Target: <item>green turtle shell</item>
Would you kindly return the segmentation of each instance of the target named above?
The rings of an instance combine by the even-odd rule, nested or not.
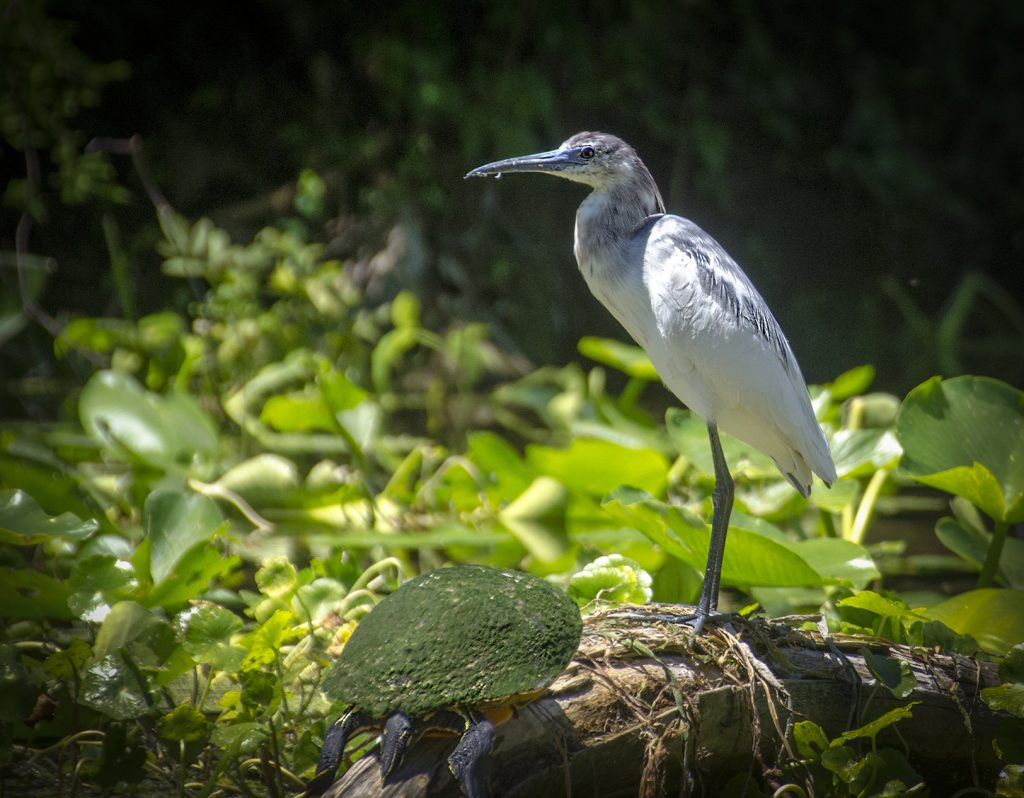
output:
[[[410,580],[380,602],[358,625],[322,683],[327,695],[354,705],[374,717],[384,717],[399,709],[417,717],[444,707],[481,705],[544,689],[559,675],[574,655],[582,633],[579,608],[563,591],[537,577],[522,572],[471,565],[443,568]]]

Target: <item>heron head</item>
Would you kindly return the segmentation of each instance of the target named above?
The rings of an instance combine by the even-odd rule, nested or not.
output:
[[[511,158],[483,165],[472,170],[465,176],[499,176],[503,173],[518,172],[537,172],[548,173],[599,188],[632,179],[636,176],[649,174],[632,147],[616,136],[598,132],[581,132],[570,137],[555,150]]]

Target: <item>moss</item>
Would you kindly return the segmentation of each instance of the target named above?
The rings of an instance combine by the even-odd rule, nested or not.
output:
[[[440,707],[484,703],[544,688],[556,678],[575,653],[581,634],[581,619],[575,603],[562,591],[533,575],[478,566],[457,566],[418,576],[384,599],[359,625],[325,678],[323,688],[331,696],[356,705],[375,717],[383,717],[399,708],[418,716]]]

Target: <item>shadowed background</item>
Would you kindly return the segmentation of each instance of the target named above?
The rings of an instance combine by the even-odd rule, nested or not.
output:
[[[572,221],[583,187],[510,177],[499,185],[461,182],[468,168],[501,157],[550,148],[579,129],[608,130],[630,140],[650,167],[671,211],[692,218],[719,240],[751,275],[786,330],[810,383],[824,381],[861,362],[878,366],[878,388],[903,392],[932,374],[970,371],[1021,383],[1024,324],[1017,285],[1024,242],[1024,105],[1020,92],[1024,6],[1010,2],[986,4],[623,3],[547,4],[507,0],[483,4],[254,2],[241,11],[218,4],[200,8],[70,2],[8,2],[4,10],[3,207],[2,226],[4,311],[17,310],[16,232],[24,210],[34,211],[26,250],[51,259],[37,301],[58,323],[82,315],[138,315],[192,300],[186,283],[161,276],[155,217],[129,159],[101,156],[91,167],[69,167],[91,138],[141,136],[153,178],[173,206],[193,219],[205,214],[243,240],[281,215],[280,192],[306,167],[324,177],[327,193],[320,237],[342,255],[350,241],[401,226],[406,252],[383,283],[381,300],[405,286],[418,292],[431,319],[486,320],[498,341],[541,364],[572,360],[580,335],[625,336],[588,293],[572,261]],[[51,334],[24,322],[3,328],[4,404],[15,414],[39,415],[60,400],[62,381],[74,378],[75,359],[55,361]],[[30,395],[10,381],[28,377],[55,387]],[[72,102],[59,89],[68,80],[92,87]],[[113,276],[111,230],[122,279]]]

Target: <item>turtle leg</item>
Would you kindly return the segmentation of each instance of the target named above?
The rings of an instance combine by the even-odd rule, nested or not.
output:
[[[406,751],[423,734],[423,728],[414,722],[406,712],[398,711],[388,717],[383,728],[381,738],[381,752],[380,756],[383,780],[387,782],[390,777],[399,767]]]
[[[465,798],[489,798],[490,792],[488,781],[489,760],[487,756],[492,746],[494,731],[493,723],[474,711],[461,715],[463,722],[462,736],[448,760],[449,767],[460,786]]]
[[[347,740],[354,734],[375,727],[373,721],[353,705],[347,709],[329,728],[325,735],[315,775],[308,784],[304,795],[311,798],[321,795],[333,783],[336,771],[342,757]]]

